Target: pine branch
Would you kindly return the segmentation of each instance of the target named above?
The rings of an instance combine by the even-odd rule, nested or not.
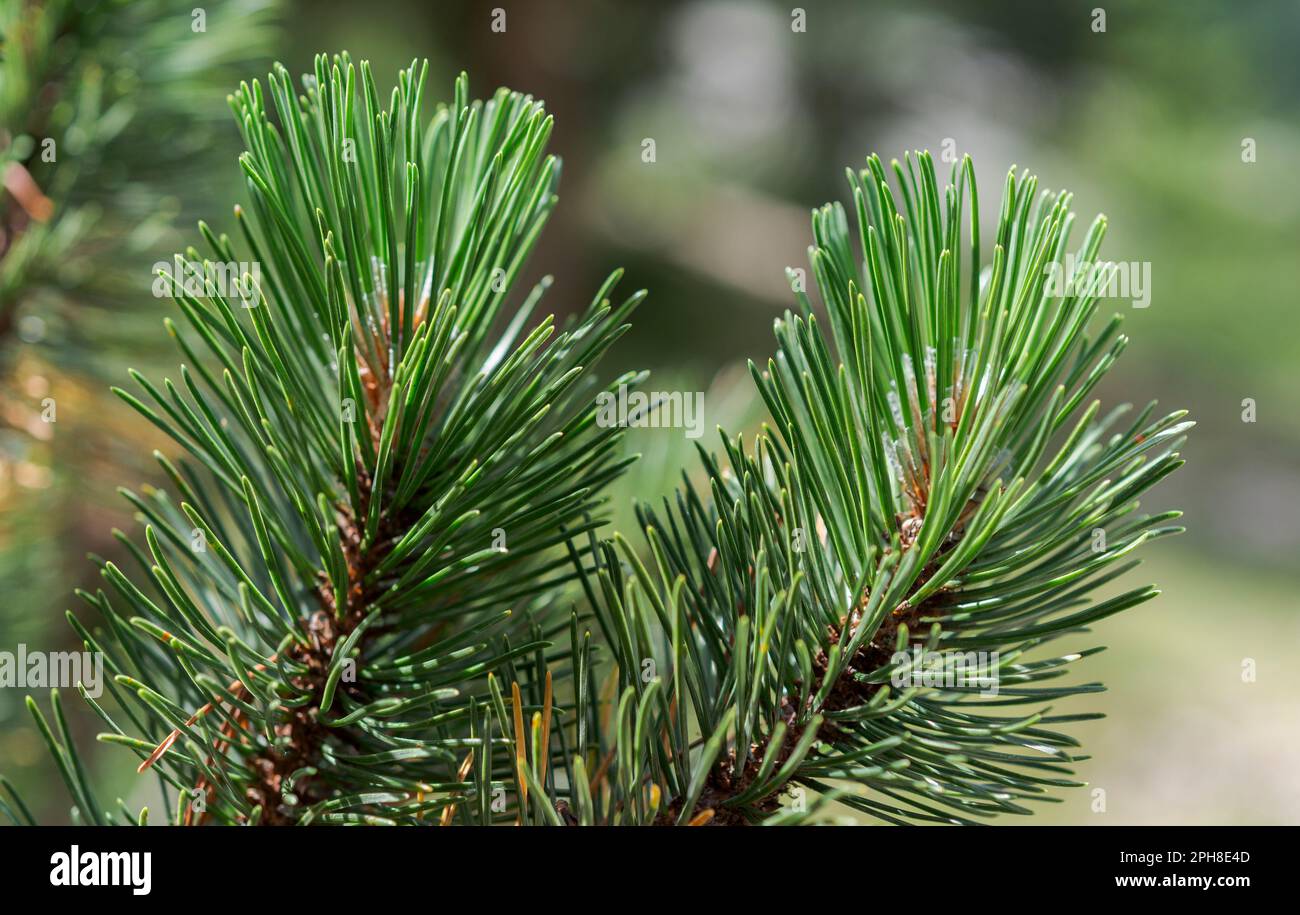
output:
[[[72,619],[90,651],[103,651],[114,676],[108,687],[130,721],[117,722],[87,696],[109,729],[102,739],[129,748],[175,797],[177,823],[419,823],[436,814],[448,820],[471,795],[466,762],[486,740],[480,728],[492,670],[516,679],[515,660],[545,651],[553,593],[574,578],[560,549],[566,536],[594,529],[603,507],[602,489],[628,462],[617,450],[622,430],[596,424],[593,364],[626,329],[625,319],[644,293],[611,305],[615,273],[584,312],[559,329],[550,316],[528,327],[549,278],[512,309],[506,306],[556,199],[559,162],[544,152],[553,121],[532,98],[501,89],[487,102],[470,101],[466,77],[457,80],[454,102],[422,115],[427,62],[403,69],[384,109],[368,63],[357,67],[346,56],[318,58],[299,95],[281,66],[262,84],[244,84],[230,101],[249,149],[240,160],[251,204],[237,213],[243,244],[201,226],[210,256],[190,250],[161,278],[173,285],[185,329],[167,322],[187,358],[179,384],[132,375],[144,394],[117,393],[189,453],[180,463],[158,455],[173,492],[125,493],[145,522],[144,549],[123,538],[141,569],[133,574],[104,562],[106,589],[82,595],[108,625],[99,633]],[[50,728],[33,703],[33,712],[66,776],[80,818],[98,824],[115,818],[95,800],[65,731]]]
[[[999,814],[1026,814],[1058,788],[1077,785],[1069,764],[1081,758],[1066,725],[1098,715],[1053,712],[1056,700],[1101,690],[1100,683],[1062,683],[1070,665],[1101,648],[1056,653],[1038,649],[1158,594],[1148,586],[1095,602],[1090,595],[1135,566],[1128,555],[1144,542],[1175,532],[1176,512],[1139,516],[1138,496],[1182,463],[1183,411],[1154,420],[1154,403],[1125,421],[1126,405],[1103,416],[1087,395],[1126,345],[1118,316],[1088,336],[1111,267],[1093,269],[1106,223],[1100,216],[1085,235],[1070,282],[1056,289],[1073,222],[1070,194],[1038,194],[1036,178],[1009,173],[990,265],[981,266],[978,200],[971,161],[960,162],[941,194],[930,156],[894,164],[896,192],[878,158],[848,176],[860,229],[857,255],[841,206],[814,211],[811,257],[830,335],[795,282],[799,311],[776,322],[777,354],[752,376],[775,421],[749,445],[724,435],[722,460],[701,450],[708,492],[701,494],[689,482],[659,510],[641,507],[649,564],[624,538],[584,548],[598,569],[583,582],[617,664],[617,706],[603,728],[593,683],[579,698],[571,747],[558,749],[521,727],[513,734],[524,781],[533,788],[529,822],[723,824],[804,822],[821,817],[832,799],[883,822],[971,823]],[[562,771],[543,789],[546,769]]]

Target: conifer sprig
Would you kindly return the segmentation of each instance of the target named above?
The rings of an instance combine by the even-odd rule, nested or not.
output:
[[[471,101],[465,76],[430,119],[421,113],[427,63],[405,68],[384,107],[368,64],[321,56],[298,94],[281,66],[267,82],[243,85],[230,102],[244,132],[250,208],[237,213],[241,243],[201,226],[210,256],[190,249],[163,279],[173,285],[184,322],[166,324],[187,357],[178,383],[133,375],[144,394],[118,393],[189,453],[182,462],[158,455],[173,491],[125,492],[146,523],[143,548],[122,536],[141,569],[131,573],[105,562],[106,589],[83,595],[107,626],[95,632],[69,615],[90,650],[103,650],[114,678],[107,685],[129,720],[119,722],[87,696],[110,730],[101,739],[127,747],[160,778],[181,823],[412,823],[448,817],[469,791],[479,701],[490,698],[483,675],[545,648],[550,592],[573,577],[561,544],[597,524],[604,486],[628,461],[617,448],[621,430],[596,425],[593,364],[619,335],[642,293],[611,305],[617,272],[566,328],[531,315],[550,280],[539,283],[513,309],[507,306],[526,259],[555,203],[559,162],[544,153],[552,122],[538,101],[503,89],[486,102]],[[85,822],[111,822],[78,764],[56,696],[53,729],[29,699]]]
[[[751,373],[775,421],[750,444],[723,435],[721,460],[701,450],[707,482],[703,494],[688,482],[659,510],[641,508],[649,563],[625,539],[587,548],[599,572],[584,582],[618,666],[618,699],[608,724],[580,701],[572,751],[560,752],[519,729],[531,821],[598,823],[791,823],[816,818],[832,798],[883,822],[971,823],[1001,813],[1024,814],[1056,788],[1077,785],[1069,765],[1082,756],[1064,726],[1096,715],[1054,710],[1057,700],[1103,687],[1060,682],[1070,664],[1100,649],[1041,652],[1040,647],[1156,595],[1148,586],[1093,602],[1091,594],[1135,566],[1129,555],[1143,542],[1178,531],[1176,513],[1138,515],[1138,496],[1182,463],[1183,411],[1155,419],[1153,403],[1125,421],[1126,405],[1103,415],[1088,393],[1126,345],[1118,315],[1088,336],[1110,268],[1095,262],[1106,223],[1099,216],[1083,238],[1075,274],[1058,286],[1073,219],[1069,194],[1038,194],[1036,178],[1010,171],[989,265],[982,267],[977,192],[969,158],[954,168],[950,185],[940,190],[929,154],[894,164],[896,191],[877,157],[848,176],[860,231],[856,247],[839,204],[814,210],[810,259],[830,327],[829,338],[796,281],[799,312],[776,321],[776,357]]]

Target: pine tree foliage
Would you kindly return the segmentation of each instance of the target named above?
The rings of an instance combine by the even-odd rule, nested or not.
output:
[[[553,125],[539,101],[502,89],[486,102],[471,101],[463,74],[450,104],[423,115],[427,63],[406,68],[384,105],[368,65],[322,56],[298,93],[284,68],[241,88],[230,101],[249,149],[241,159],[251,206],[237,212],[240,242],[201,226],[209,254],[190,249],[170,274],[183,320],[166,324],[186,356],[178,379],[156,383],[134,372],[141,394],[118,394],[189,453],[183,462],[157,456],[172,481],[171,491],[126,492],[145,523],[143,544],[128,542],[138,569],[103,564],[104,589],[82,595],[105,624],[96,630],[68,615],[89,649],[105,651],[119,716],[85,696],[107,726],[103,740],[125,747],[159,777],[177,823],[415,823],[448,819],[466,790],[472,747],[488,701],[485,671],[511,677],[515,658],[544,666],[552,592],[573,577],[562,543],[595,527],[605,484],[625,467],[618,428],[597,426],[592,365],[620,334],[641,293],[612,306],[613,275],[568,327],[532,317],[549,279],[509,306],[527,257],[555,204],[560,162],[544,152]],[[103,806],[83,772],[56,693],[52,722],[29,700],[84,822],[138,821],[145,816]],[[232,285],[225,264],[261,264]]]
[[[202,227],[210,255],[190,250],[180,260],[201,285],[178,283],[181,325],[167,324],[187,357],[178,383],[134,377],[144,393],[121,395],[189,453],[183,462],[160,457],[173,491],[127,494],[145,521],[144,545],[129,542],[138,570],[104,564],[105,589],[82,595],[104,622],[98,630],[70,617],[89,649],[107,652],[123,721],[87,696],[109,733],[162,781],[179,823],[790,824],[819,821],[835,800],[883,823],[970,823],[1031,810],[1071,784],[1080,752],[1068,725],[1097,715],[1055,705],[1103,687],[1069,680],[1070,665],[1099,650],[1075,645],[1093,623],[1156,596],[1150,586],[1102,597],[1144,542],[1176,531],[1177,512],[1141,514],[1138,497],[1179,465],[1185,414],[1119,407],[1103,414],[1091,392],[1127,344],[1117,317],[1093,327],[1112,267],[1095,268],[1106,222],[1098,217],[1071,258],[1071,195],[1042,193],[1028,174],[1009,173],[987,264],[972,163],[963,159],[942,190],[929,154],[849,173],[858,233],[838,204],[814,211],[810,259],[820,296],[817,309],[792,272],[798,308],[775,323],[776,356],[750,374],[773,420],[751,442],[722,433],[720,456],[700,449],[704,483],[637,510],[643,537],[600,539],[602,488],[623,469],[618,430],[598,423],[591,365],[622,331],[641,294],[611,305],[615,275],[564,330],[531,319],[545,281],[511,309],[506,304],[553,203],[559,164],[543,152],[552,125],[537,102],[506,90],[472,103],[462,76],[452,104],[421,117],[426,67],[411,65],[383,107],[368,65],[321,57],[298,95],[283,68],[231,99],[245,137],[250,210],[239,212],[240,244]],[[83,770],[56,693],[51,719],[30,703],[84,822],[143,822],[146,814],[102,806]],[[224,291],[222,265],[247,258],[263,270]],[[15,822],[32,819],[11,789],[3,808]]]
[[[1149,586],[1094,601],[1093,592],[1130,570],[1139,544],[1181,529],[1169,524],[1179,513],[1138,514],[1138,496],[1181,464],[1182,411],[1156,419],[1153,403],[1131,415],[1127,405],[1103,414],[1090,392],[1126,345],[1118,316],[1088,332],[1114,265],[1097,264],[1106,221],[1099,216],[1084,235],[1072,275],[1058,287],[1073,226],[1069,194],[1038,193],[1034,177],[1008,174],[990,264],[982,268],[978,198],[970,159],[955,166],[950,184],[941,190],[929,155],[894,163],[895,189],[877,157],[848,175],[859,229],[856,241],[838,204],[814,211],[810,258],[827,319],[821,320],[795,281],[799,310],[776,321],[777,355],[751,373],[774,421],[748,445],[724,434],[722,458],[703,452],[704,492],[687,483],[659,509],[641,507],[649,562],[624,539],[590,548],[599,572],[583,578],[618,667],[618,698],[603,728],[594,688],[580,692],[572,750],[558,753],[539,724],[514,730],[521,784],[533,791],[523,815],[531,822],[724,824],[808,822],[822,817],[830,798],[884,823],[973,823],[997,814],[1022,814],[1074,781],[1070,765],[1082,757],[1066,726],[1097,715],[1055,709],[1057,701],[1103,687],[1063,682],[1070,665],[1101,648],[1049,650],[1062,637],[1076,643],[1090,624],[1156,596]]]

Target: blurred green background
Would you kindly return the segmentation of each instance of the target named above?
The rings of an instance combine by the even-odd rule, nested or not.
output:
[[[843,170],[877,151],[885,160],[914,148],[973,155],[986,219],[995,219],[1003,177],[1013,163],[1033,170],[1044,187],[1071,189],[1083,224],[1102,211],[1110,220],[1105,257],[1151,263],[1150,307],[1110,299],[1110,310],[1125,312],[1131,347],[1098,391],[1104,405],[1157,398],[1167,407],[1187,407],[1198,425],[1185,452],[1188,465],[1159,488],[1149,509],[1184,508],[1188,534],[1150,546],[1136,577],[1161,584],[1162,598],[1098,626],[1090,643],[1111,646],[1075,674],[1108,683],[1109,693],[1073,700],[1072,711],[1103,710],[1109,717],[1077,729],[1091,758],[1078,767],[1091,786],[1043,808],[1035,823],[1300,823],[1300,669],[1291,658],[1300,638],[1300,510],[1300,300],[1300,10],[1294,2],[1170,2],[1105,4],[1105,31],[1089,2],[803,2],[797,7],[751,0],[476,4],[302,0],[288,4],[278,56],[295,73],[309,68],[314,52],[343,50],[372,61],[382,84],[413,56],[431,58],[431,96],[446,97],[456,72],[468,70],[476,96],[503,84],[543,97],[557,121],[551,148],[565,159],[560,207],[530,265],[532,276],[555,273],[549,307],[567,312],[587,300],[611,267],[625,266],[627,286],[652,292],[607,368],[649,367],[654,389],[706,390],[706,427],[753,428],[762,418],[742,366],[771,353],[771,320],[793,304],[783,268],[805,265],[810,207],[846,196]],[[69,421],[114,444],[82,496],[94,510],[55,531],[31,521],[52,468],[13,460],[0,474],[0,542],[9,585],[1,595],[4,642],[51,646],[64,640],[71,588],[95,578],[84,553],[114,554],[108,529],[133,523],[103,479],[141,482],[140,460],[116,453],[151,440],[138,417],[100,407],[107,395],[91,388],[67,407]],[[57,819],[67,802],[14,690],[0,690],[0,766]],[[679,430],[639,430],[632,444],[647,456],[618,492],[619,524],[630,526],[629,500],[668,492],[692,449]],[[184,205],[228,227],[238,136],[230,124],[230,171],[190,185]],[[20,363],[5,400],[31,404],[52,380]],[[125,752],[94,757],[131,791]],[[144,264],[141,309],[166,309],[147,295]],[[493,7],[505,9],[505,32],[493,31]],[[643,161],[644,140],[654,140],[655,162]],[[122,377],[136,354],[121,352]],[[1242,421],[1248,397],[1257,421]]]

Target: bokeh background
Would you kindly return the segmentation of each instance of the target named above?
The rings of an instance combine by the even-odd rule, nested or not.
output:
[[[914,148],[972,154],[991,219],[1009,166],[1029,167],[1046,187],[1071,189],[1084,224],[1101,211],[1111,220],[1104,256],[1151,263],[1150,307],[1114,298],[1133,343],[1097,392],[1105,406],[1129,400],[1189,408],[1198,424],[1185,451],[1187,466],[1160,487],[1148,508],[1182,507],[1189,532],[1146,548],[1147,562],[1121,586],[1158,581],[1163,597],[1097,627],[1091,643],[1111,646],[1075,674],[1106,682],[1110,692],[1072,700],[1071,710],[1103,710],[1109,717],[1077,728],[1091,757],[1078,767],[1090,786],[1044,808],[1034,822],[1095,824],[1300,823],[1300,570],[1300,296],[1300,6],[1279,2],[808,2],[795,7],[758,0],[465,4],[383,0],[300,0],[285,5],[276,56],[295,72],[308,69],[315,52],[345,50],[372,61],[382,84],[412,57],[430,58],[432,95],[444,98],[462,68],[479,96],[503,84],[543,97],[557,121],[551,148],[565,159],[560,206],[531,264],[532,274],[555,273],[550,307],[567,312],[587,300],[611,267],[626,267],[625,284],[652,292],[608,366],[651,368],[654,389],[705,390],[706,427],[753,428],[762,418],[743,365],[771,353],[771,320],[793,304],[783,268],[806,265],[810,207],[847,196],[843,170],[875,151],[887,160]],[[9,448],[0,470],[0,625],[4,644],[69,645],[62,613],[97,576],[84,554],[117,555],[110,530],[134,525],[112,483],[146,481],[152,436],[141,419],[111,404],[104,385],[69,381],[10,335],[4,401],[12,411],[58,389],[63,447]],[[67,801],[14,689],[0,690],[0,767],[56,821]],[[617,492],[618,523],[630,527],[629,501],[668,492],[692,450],[678,430],[641,430],[632,442],[646,457]],[[230,124],[228,167],[176,192],[176,213],[202,212],[222,226],[237,195],[237,133]],[[139,306],[157,338],[96,353],[100,363],[125,367],[155,360],[166,305],[148,295],[144,263]],[[93,765],[132,791],[126,753],[92,753]],[[73,458],[90,464],[53,510],[50,490]],[[492,30],[494,6],[505,10],[505,32]],[[196,234],[179,224],[173,237],[187,244]],[[654,140],[655,162],[643,161],[646,139]]]

